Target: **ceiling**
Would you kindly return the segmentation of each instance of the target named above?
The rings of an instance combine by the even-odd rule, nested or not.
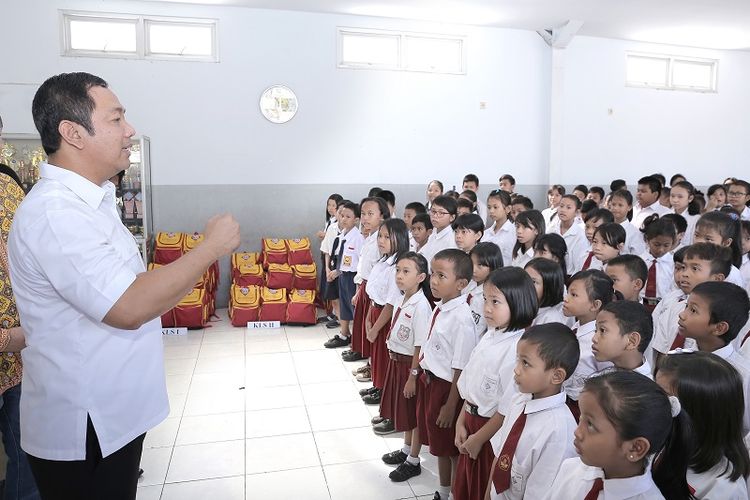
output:
[[[152,0],[162,2],[174,2],[341,14],[359,15],[533,30],[549,29],[561,26],[568,20],[584,21],[578,34],[582,35],[719,49],[750,50],[750,2],[746,0],[371,0]]]

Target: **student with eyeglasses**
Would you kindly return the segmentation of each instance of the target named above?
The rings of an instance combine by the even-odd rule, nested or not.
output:
[[[743,180],[736,180],[727,186],[727,202],[735,210],[739,213],[742,220],[750,220],[750,209],[747,205],[750,200],[750,183]]]
[[[419,251],[427,260],[429,264],[436,253],[444,249],[453,248],[457,248],[455,241],[454,232],[451,226],[457,215],[457,201],[450,196],[442,195],[434,199],[429,210],[430,219],[433,227],[433,230],[428,239],[427,243]]]

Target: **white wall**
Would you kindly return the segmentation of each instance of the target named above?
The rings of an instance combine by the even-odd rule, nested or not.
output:
[[[750,80],[750,52],[705,50],[586,37],[576,37],[567,49],[564,86],[563,163],[560,184],[608,184],[611,179],[624,178],[633,184],[639,177],[659,171],[669,176],[680,171],[698,186],[721,182],[727,176],[747,176],[750,152],[750,96],[747,85]],[[625,53],[629,50],[719,59],[718,93],[714,94],[634,88],[625,87]],[[607,114],[610,107],[614,114]]]
[[[535,32],[438,25],[395,20],[292,12],[140,2],[78,0],[56,1],[53,9],[47,0],[3,1],[0,47],[4,47],[0,83],[0,111],[6,124],[5,132],[34,132],[29,106],[37,85],[54,73],[85,70],[104,77],[123,102],[136,129],[152,139],[153,182],[160,185],[344,183],[390,183],[421,184],[435,177],[449,185],[460,184],[464,172],[475,171],[485,184],[495,184],[500,173],[513,172],[520,184],[546,183],[549,133],[549,49]],[[67,9],[219,18],[220,64],[60,57],[58,9]],[[351,26],[468,34],[468,74],[464,76],[336,69],[336,26]],[[274,125],[264,120],[258,110],[258,99],[264,88],[281,82],[296,91],[300,103],[298,115],[286,125]],[[488,110],[479,110],[479,101],[488,101]]]

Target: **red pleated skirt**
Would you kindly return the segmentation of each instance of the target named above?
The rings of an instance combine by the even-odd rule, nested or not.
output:
[[[417,392],[417,422],[420,434],[420,439],[423,444],[429,443],[431,455],[442,457],[449,457],[458,456],[459,452],[455,445],[455,422],[458,416],[458,412],[462,411],[463,401],[458,401],[453,425],[446,428],[439,428],[436,423],[441,408],[446,402],[451,389],[451,382],[432,376],[428,384],[427,379],[427,374],[423,371],[419,378],[420,382]]]
[[[359,353],[366,358],[370,357],[371,353],[371,343],[366,339],[365,330],[365,324],[371,301],[366,291],[367,280],[363,280],[359,287],[359,291],[355,305],[353,324],[351,328],[352,334],[352,350]]]
[[[411,363],[406,360],[398,361],[389,358],[385,376],[385,382],[382,391],[380,407],[380,415],[393,421],[396,431],[410,431],[417,427],[417,419],[416,415],[417,401],[416,395],[408,399],[404,397],[403,390],[410,374]],[[419,383],[417,382],[417,390],[419,390]]]
[[[459,456],[455,478],[452,489],[453,500],[472,500],[484,498],[485,493],[490,476],[494,455],[490,441],[486,441],[482,447],[476,460],[470,458],[468,454],[463,454]],[[489,419],[485,417],[477,416],[465,413],[464,424],[469,435],[476,433]]]
[[[388,350],[386,344],[386,338],[390,329],[390,320],[386,325],[382,327],[375,341],[371,343],[371,372],[373,385],[381,390],[385,384],[386,372],[389,360]],[[368,312],[370,324],[374,324],[377,320],[382,312],[383,308],[371,305]]]

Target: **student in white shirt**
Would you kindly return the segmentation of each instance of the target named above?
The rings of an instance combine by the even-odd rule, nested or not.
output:
[[[433,180],[428,183],[426,194],[427,200],[425,206],[428,211],[432,208],[432,204],[435,198],[444,194],[444,187],[442,182],[438,180]]]
[[[487,330],[487,324],[484,318],[484,284],[492,272],[503,267],[502,253],[496,244],[488,242],[480,242],[471,250],[470,255],[473,266],[473,276],[468,288],[466,296],[469,305],[476,325],[477,334],[481,337]]]
[[[622,225],[626,231],[626,241],[623,254],[641,255],[646,249],[646,244],[639,226],[634,225],[627,217],[629,212],[632,208],[633,199],[631,193],[624,189],[613,192],[609,202],[609,208],[614,217],[614,222]]]
[[[609,209],[599,208],[594,208],[583,216],[585,235],[588,243],[586,252],[583,255],[583,262],[578,267],[581,271],[591,267],[590,263],[587,264],[587,261],[591,262],[595,259],[591,250],[591,246],[595,230],[601,225],[614,222],[614,217]]]
[[[457,217],[452,226],[456,247],[464,252],[469,253],[474,246],[481,240],[484,230],[484,224],[478,214],[464,214]]]
[[[636,194],[637,203],[633,207],[633,216],[632,221],[636,228],[641,228],[642,224],[646,218],[655,214],[661,216],[669,212],[670,209],[664,206],[659,203],[662,187],[658,179],[652,176],[647,176],[639,179]]]
[[[619,256],[624,247],[626,237],[626,233],[624,229],[621,225],[614,223],[606,223],[596,228],[592,239],[591,256],[591,261],[585,260],[581,269],[602,269],[613,259]],[[588,262],[589,266],[585,266]]]
[[[427,212],[424,204],[417,202],[409,202],[404,208],[403,215],[403,219],[407,226],[409,233],[410,251],[417,251],[417,243],[412,233],[412,224],[415,217],[420,214],[426,214]]]
[[[565,240],[567,247],[566,266],[569,273],[574,274],[580,269],[579,266],[584,260],[588,243],[585,235],[585,231],[578,222],[578,215],[581,203],[580,199],[574,195],[564,195],[561,200],[557,212],[557,222],[547,228],[547,232],[560,234]]]
[[[611,366],[611,363],[600,363],[596,361],[592,349],[592,341],[596,328],[596,316],[603,307],[614,299],[614,291],[612,281],[602,270],[587,270],[575,274],[570,280],[567,294],[564,300],[563,311],[566,317],[574,317],[577,321],[574,327],[574,331],[579,342],[580,359],[575,371],[564,385],[568,398],[568,404],[574,416],[578,422],[578,400],[585,380],[594,373]]]
[[[547,192],[548,207],[541,211],[544,218],[545,224],[548,228],[551,227],[558,222],[557,215],[558,208],[563,196],[566,194],[566,190],[564,186],[557,184],[550,186]]]
[[[743,421],[743,435],[747,436],[750,431],[750,361],[739,353],[732,343],[747,321],[750,310],[750,300],[746,292],[736,285],[726,282],[709,281],[697,285],[692,291],[688,299],[686,308],[679,315],[679,333],[696,341],[698,349],[705,352],[711,352],[727,361],[738,371],[742,378],[745,401],[745,409]]]
[[[490,219],[493,223],[485,231],[481,241],[484,242],[490,241],[496,244],[501,250],[504,264],[509,265],[513,258],[513,248],[516,242],[515,226],[509,218],[511,206],[511,199],[509,194],[505,191],[499,189],[491,191],[487,200],[487,206]]]
[[[484,311],[489,329],[474,349],[458,381],[459,394],[465,402],[456,422],[455,444],[460,453],[451,497],[456,500],[470,500],[481,497],[485,490],[490,473],[493,455],[490,439],[501,427],[504,413],[499,412],[498,405],[503,395],[515,393],[514,368],[516,361],[516,345],[524,331],[531,323],[537,312],[536,295],[532,281],[523,270],[512,267],[495,270],[485,284],[486,299]]]
[[[579,349],[577,340],[571,329],[557,322],[531,327],[525,331],[517,345],[517,358],[514,369],[518,392],[507,405],[508,409],[501,428],[493,437],[491,441],[494,458],[487,487],[490,499],[509,499],[540,498],[546,494],[554,481],[557,471],[564,460],[576,456],[571,437],[577,425],[565,403],[565,393],[562,389],[562,384],[575,369],[579,358]]]
[[[640,302],[640,293],[647,279],[648,270],[642,259],[638,256],[629,254],[625,254],[611,259],[606,267],[605,272],[613,281],[615,290],[621,294],[624,300]]]
[[[463,178],[462,189],[465,190],[470,190],[476,193],[477,197],[476,206],[477,212],[481,218],[484,224],[486,224],[488,219],[488,210],[487,206],[479,197],[478,191],[479,185],[479,178],[474,174],[468,174]]]
[[[750,294],[750,221],[742,220],[741,223],[741,250],[742,256],[740,270],[740,274],[746,285],[746,288]]]
[[[654,215],[644,221],[642,230],[649,249],[641,255],[648,269],[647,280],[642,291],[642,299],[648,310],[652,312],[661,299],[675,288],[673,274],[674,269],[671,251],[674,245],[676,236],[676,229],[673,222]]]
[[[545,234],[545,223],[542,214],[537,210],[532,209],[522,212],[517,216],[515,221],[516,235],[516,243],[513,248],[511,265],[517,267],[523,268],[534,256],[534,249],[536,241],[539,237]]]
[[[540,236],[534,243],[534,258],[545,258],[559,264],[566,281],[569,276],[566,263],[567,250],[567,246],[562,236],[555,233],[549,233]]]
[[[743,439],[742,418],[744,407],[740,402],[743,398],[742,379],[737,371],[728,362],[713,354],[701,352],[683,352],[666,356],[660,363],[655,381],[669,394],[678,397],[683,408],[691,418],[694,437],[694,441],[701,444],[690,457],[687,480],[696,498],[719,499],[748,499],[746,479],[750,473],[750,458]]]
[[[727,187],[727,203],[730,204],[735,211],[740,214],[742,220],[750,220],[750,207],[747,206],[748,201],[750,201],[750,183],[743,180],[737,180],[728,186]]]
[[[344,200],[342,199],[337,205],[335,214],[329,220],[320,246],[321,262],[321,282],[319,286],[319,296],[330,305],[330,309],[327,309],[327,315],[325,319],[329,322],[337,321],[338,315],[338,283],[329,283],[327,279],[327,274],[330,269],[331,255],[333,251],[332,246],[336,238],[340,233],[338,219],[338,212]]]
[[[411,234],[411,238],[413,239],[414,247],[414,251],[419,252],[426,245],[433,230],[432,222],[431,222],[429,214],[426,213],[422,214],[418,214],[412,219]]]
[[[570,327],[574,324],[575,320],[564,315],[562,310],[565,285],[565,276],[559,263],[546,258],[535,257],[524,268],[534,284],[539,305],[538,313],[531,324],[535,325],[558,322]]]
[[[104,80],[88,73],[68,73],[51,77],[40,86],[33,100],[32,113],[49,160],[41,166],[41,179],[16,211],[8,242],[10,275],[19,315],[26,337],[21,405],[21,446],[26,452],[41,495],[45,498],[135,498],[144,435],[170,413],[164,375],[160,314],[174,306],[217,259],[232,252],[240,243],[239,225],[229,214],[212,218],[206,225],[204,242],[170,265],[147,272],[134,240],[117,215],[114,185],[107,180],[129,166],[130,148],[135,131],[125,118],[123,106]]]
[[[669,397],[653,380],[632,371],[614,371],[587,379],[580,399],[581,419],[575,433],[574,445],[579,457],[566,460],[562,465],[553,484],[545,498],[549,500],[563,499],[610,498],[625,500],[654,500],[666,498],[690,498],[689,488],[686,478],[688,461],[692,447],[689,420],[676,397]]]
[[[742,251],[740,221],[736,213],[730,212],[716,211],[704,213],[696,224],[694,242],[703,242],[712,243],[730,248],[732,252],[732,267],[728,276],[726,277],[727,281],[731,282],[745,289],[747,285],[742,278],[739,268],[742,262]]]
[[[680,215],[686,220],[687,226],[681,244],[685,246],[692,244],[695,230],[695,225],[700,216],[700,209],[695,199],[695,189],[693,185],[686,181],[681,181],[672,186],[670,192],[670,202],[673,213]]]
[[[435,198],[432,202],[429,212],[433,228],[426,244],[419,251],[431,265],[432,258],[440,251],[444,249],[457,248],[455,241],[454,232],[451,226],[457,216],[457,207],[456,200],[450,196],[441,195]]]
[[[597,362],[611,362],[616,369],[631,370],[648,377],[652,379],[652,372],[650,364],[644,355],[645,351],[651,340],[653,332],[653,325],[652,318],[643,305],[633,301],[618,300],[608,304],[598,313],[596,321],[596,331],[592,340],[592,351]]]

